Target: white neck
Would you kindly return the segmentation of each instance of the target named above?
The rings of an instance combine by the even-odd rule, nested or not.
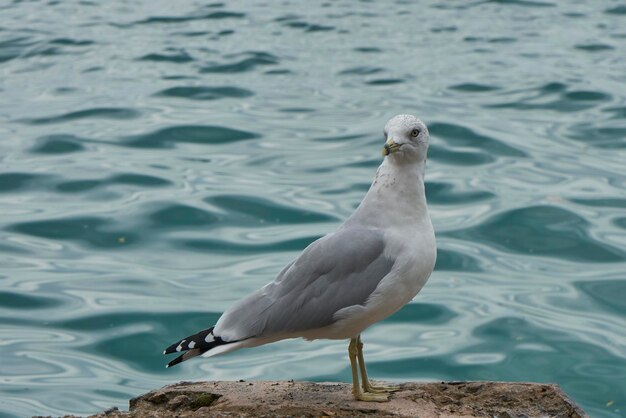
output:
[[[380,227],[392,225],[409,225],[426,221],[430,222],[425,194],[424,178],[425,168],[425,162],[414,164],[400,164],[391,162],[389,158],[385,158],[378,169],[374,180],[368,192],[359,206],[345,223],[358,223],[368,227]]]

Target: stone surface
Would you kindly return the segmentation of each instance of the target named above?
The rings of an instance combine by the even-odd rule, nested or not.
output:
[[[417,417],[424,418],[465,417],[532,418],[536,417],[583,418],[588,416],[566,396],[556,385],[529,383],[475,382],[401,383],[401,390],[393,394],[389,402],[381,403],[358,402],[352,399],[350,383],[335,383],[239,381],[235,382],[182,382],[150,392],[130,400],[130,411],[109,410],[92,416],[96,418],[195,417],[337,417],[372,416]]]

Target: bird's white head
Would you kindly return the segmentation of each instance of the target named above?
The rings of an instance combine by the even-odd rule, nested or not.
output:
[[[429,133],[426,126],[421,120],[414,116],[410,115],[397,115],[388,121],[384,129],[384,134],[386,142],[382,152],[384,156],[390,159],[392,163],[403,164],[410,164],[421,163],[426,160],[429,138]]]

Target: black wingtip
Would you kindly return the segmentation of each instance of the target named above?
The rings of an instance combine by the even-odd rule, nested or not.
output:
[[[213,332],[214,327],[211,327],[181,340],[165,349],[164,354],[180,353],[181,355],[168,363],[166,368],[169,368],[189,359],[200,355],[218,346],[235,342],[233,341],[225,342],[219,337],[214,335]]]
[[[218,338],[213,336],[212,332],[213,332],[214,327],[210,327],[195,334],[187,337],[171,345],[165,349],[164,354],[170,354],[178,352],[190,350],[194,348],[202,348],[208,345],[214,341],[222,341]],[[210,341],[206,340],[209,335],[211,336]],[[205,347],[208,349],[211,347]]]
[[[166,368],[169,368],[174,366],[184,361],[184,354],[179,356],[178,357],[171,361],[166,365]]]
[[[170,354],[181,351],[177,349],[184,340],[184,339],[171,345],[164,350],[163,354]]]

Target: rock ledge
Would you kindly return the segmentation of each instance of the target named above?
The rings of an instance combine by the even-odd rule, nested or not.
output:
[[[336,383],[240,381],[236,382],[219,381],[215,382],[182,382],[149,392],[130,401],[130,411],[120,411],[115,408],[92,416],[94,418],[112,418],[177,417],[181,418],[204,417],[294,417],[334,417],[379,416],[434,418],[469,417],[526,418],[539,417],[587,418],[586,414],[555,385],[531,383],[472,382],[408,383],[401,384],[401,390],[393,394],[390,402],[382,403],[356,402],[352,399],[350,383]]]

